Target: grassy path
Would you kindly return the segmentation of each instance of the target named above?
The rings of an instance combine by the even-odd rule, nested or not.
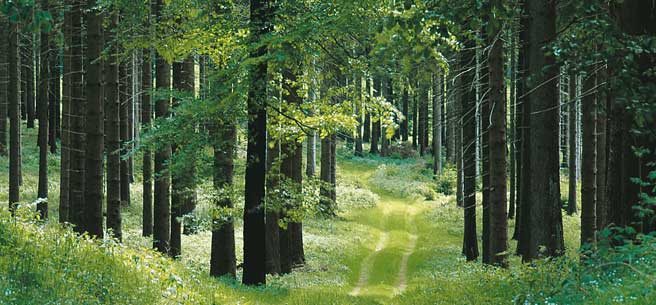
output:
[[[380,200],[375,208],[362,210],[352,214],[348,220],[368,226],[372,232],[377,232],[379,241],[374,245],[363,245],[369,252],[360,263],[359,274],[357,282],[349,295],[358,296],[382,300],[391,298],[404,292],[408,287],[409,279],[412,275],[408,265],[411,257],[415,252],[417,242],[422,233],[418,231],[417,221],[422,221],[417,216],[428,207],[418,200],[397,196],[371,186],[368,182],[374,168],[363,166],[345,167],[346,175],[358,176],[360,181],[364,181],[370,190],[380,196]]]

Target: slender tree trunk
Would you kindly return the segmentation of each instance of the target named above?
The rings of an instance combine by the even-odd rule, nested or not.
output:
[[[525,232],[528,236],[527,250],[523,258],[526,262],[542,256],[554,256],[561,255],[564,251],[563,229],[560,202],[560,186],[558,136],[557,132],[559,123],[558,105],[556,76],[558,72],[554,57],[544,52],[547,37],[554,37],[556,33],[556,1],[550,1],[528,0],[527,11],[529,17],[527,30],[528,42],[528,60],[529,74],[532,79],[528,88],[529,95],[528,100],[530,105],[529,134],[532,139],[529,152],[531,175],[526,202],[530,202],[528,213],[531,225],[529,231]]]
[[[381,93],[390,105],[394,105],[393,96],[393,86],[391,78],[387,75],[383,78],[384,82],[381,81]],[[387,136],[387,127],[383,126],[381,129],[381,156],[389,156],[389,143],[390,141]]]
[[[171,149],[170,145],[165,145],[155,152],[154,168],[156,177],[154,185],[153,226],[153,247],[161,253],[165,254],[169,253],[170,241],[170,176],[167,163],[171,155]],[[159,54],[156,58],[156,88],[165,92],[171,90],[171,67],[164,57]],[[169,116],[170,94],[166,93],[159,97],[155,102],[155,114],[157,118],[165,118]],[[156,0],[153,12],[157,19],[162,19],[161,11],[165,5],[163,0]]]
[[[70,139],[71,135],[70,130],[71,104],[72,97],[71,60],[72,50],[71,45],[72,41],[71,37],[72,31],[72,12],[64,12],[64,46],[62,84],[63,91],[62,98],[61,139],[60,174],[60,186],[59,221],[63,223],[71,220],[69,213],[70,209],[70,171],[71,161]]]
[[[502,32],[499,26],[490,25],[489,39],[493,43],[488,57],[489,77],[489,107],[490,125],[488,131],[489,143],[488,152],[484,158],[488,158],[488,165],[484,170],[489,172],[489,208],[490,222],[489,235],[490,263],[496,265],[507,266],[506,254],[508,247],[507,182],[506,170],[507,166],[506,117],[507,113],[506,92],[504,73],[504,49],[503,40],[498,37]],[[491,2],[491,10],[501,10],[501,0],[496,0]]]
[[[120,121],[119,125],[120,133],[120,151],[122,156],[120,160],[120,181],[121,185],[120,190],[121,204],[125,207],[129,206],[131,201],[130,194],[130,184],[131,180],[129,168],[129,160],[125,156],[129,151],[129,114],[129,110],[132,106],[132,99],[129,93],[129,88],[130,86],[128,72],[129,64],[124,62],[119,65],[119,117]]]
[[[256,285],[265,284],[266,280],[265,275],[265,224],[263,207],[265,194],[265,182],[266,168],[265,164],[266,150],[266,126],[267,118],[266,105],[267,61],[262,61],[252,67],[250,73],[250,86],[248,92],[247,108],[248,112],[248,128],[247,161],[245,178],[244,233],[244,252],[243,277],[242,282],[247,285]],[[270,15],[269,8],[270,4],[268,0],[251,0],[250,10],[251,14],[251,41],[257,41],[271,30],[268,25]],[[251,58],[259,58],[267,54],[267,49],[264,45],[251,52]]]
[[[9,116],[10,120],[9,139],[9,208],[13,211],[14,205],[20,202],[20,174],[21,169],[20,164],[20,125],[21,119],[20,115],[21,93],[20,38],[21,28],[19,23],[11,23],[9,31],[8,54],[9,81],[8,96]]]
[[[24,74],[22,76],[25,80],[25,86],[23,89],[25,93],[26,125],[28,129],[34,128],[35,126],[34,122],[36,118],[35,103],[34,77],[35,67],[34,61],[35,57],[34,53],[35,45],[35,37],[33,33],[29,32],[23,34],[26,38],[23,47],[24,60],[23,67]],[[32,19],[34,19],[34,9],[32,6]]]
[[[236,264],[235,243],[234,220],[231,215],[228,215],[214,219],[212,227],[212,237],[210,267],[210,275],[215,277],[222,276],[236,277]],[[218,193],[224,190],[230,190],[233,184],[234,158],[236,139],[236,127],[232,122],[224,126],[219,126],[214,130],[216,143],[214,145],[213,186]],[[222,209],[233,209],[233,202],[230,196],[224,196],[216,201],[216,206]]]
[[[604,86],[598,95],[596,128],[597,152],[596,164],[597,170],[596,188],[597,188],[596,197],[596,230],[603,230],[608,224],[609,203],[606,196],[607,164],[607,113],[608,109],[607,105],[608,93],[607,86]],[[598,83],[606,83],[609,81],[606,67],[602,67],[599,76]]]
[[[40,68],[38,80],[37,101],[38,103],[37,112],[39,124],[38,131],[39,163],[38,202],[37,206],[41,219],[46,219],[48,216],[48,205],[47,201],[48,195],[48,120],[48,99],[50,70],[49,55],[49,34],[42,31],[40,46],[40,61],[39,66]],[[48,0],[41,0],[41,9],[47,11],[49,8]]]
[[[371,114],[373,115],[372,122],[371,135],[370,154],[375,154],[373,155],[379,154],[378,143],[380,139],[381,135],[381,129],[380,114],[377,110]],[[370,87],[373,89],[374,93],[370,92],[372,98],[375,94],[380,92],[380,87],[381,85],[377,78],[368,80],[374,84]]]
[[[355,80],[354,80],[356,88],[357,96],[355,103],[355,111],[357,127],[356,133],[355,150],[354,154],[357,156],[363,156],[362,135],[362,107],[364,106],[363,91],[363,78],[360,74],[356,74]]]
[[[100,9],[96,7],[96,0],[87,0],[87,6],[85,16],[87,29],[86,60],[86,103],[85,129],[86,133],[84,201],[84,222],[85,229],[90,235],[101,238],[103,237],[103,185],[104,139],[103,86],[102,52],[104,48],[103,31],[103,17]]]
[[[0,18],[0,41],[4,41],[6,42],[0,45],[0,155],[5,156],[7,155],[7,140],[8,98],[9,74],[9,43],[11,26],[10,26],[9,21],[3,14]]]
[[[306,172],[307,177],[314,177],[316,170],[316,144],[317,136],[316,131],[311,131],[307,139],[307,152],[306,159],[307,157]]]
[[[577,89],[577,77],[575,73],[570,73],[569,78],[569,87],[568,85],[569,93],[568,117],[569,133],[568,137],[569,143],[569,161],[568,166],[569,182],[568,203],[567,212],[569,216],[577,213],[577,167],[578,163],[577,161],[578,143],[577,112],[578,106]]]
[[[520,167],[518,176],[519,186],[519,190],[517,204],[517,214],[513,239],[517,239],[517,254],[522,255],[526,252],[528,241],[530,223],[530,203],[528,200],[528,195],[531,178],[530,163],[530,156],[529,152],[531,141],[529,134],[529,121],[531,113],[531,105],[527,95],[528,91],[529,63],[529,47],[528,26],[529,20],[527,8],[528,0],[522,0],[522,13],[520,19],[519,33],[518,76],[519,81],[517,86],[519,124],[520,152],[518,163]]]
[[[280,180],[282,167],[286,166],[280,156],[281,150],[281,146],[278,140],[271,139],[268,141],[276,143],[271,147],[267,147],[267,185],[266,183],[267,198],[265,210],[266,224],[266,268],[267,274],[278,274],[282,272],[287,273],[291,272],[291,260],[289,254],[289,236],[287,228],[281,228],[279,224],[280,217],[286,218],[286,212],[274,198],[278,198],[277,194],[281,191]]]
[[[57,122],[59,114],[60,104],[60,81],[59,58],[59,50],[54,39],[49,39],[49,50],[48,54],[49,68],[49,75],[48,80],[49,84],[48,97],[48,144],[50,147],[50,153],[54,155],[57,151]],[[52,15],[56,9],[56,8],[51,10]]]
[[[516,55],[515,51],[517,47],[517,38],[515,34],[511,32],[509,36],[510,36],[511,45],[509,50],[510,52],[510,98],[509,102],[510,116],[509,115],[510,125],[508,130],[509,134],[508,138],[510,142],[509,145],[509,155],[510,161],[509,178],[510,182],[508,219],[514,219],[515,217],[516,209],[518,168],[517,163],[518,158],[517,141],[517,130],[516,126],[517,118],[517,95],[516,86],[517,78]],[[515,29],[514,22],[511,29]]]
[[[475,45],[470,39],[465,42],[465,49],[461,55],[461,67],[467,70],[462,75],[462,84],[464,84],[462,98],[462,122],[463,178],[464,236],[463,248],[467,261],[475,261],[479,255],[476,228],[476,195],[475,191],[476,179],[475,143],[476,139],[475,131],[476,127],[474,112],[476,98],[474,89],[471,84],[474,82],[475,76],[474,70],[467,68],[474,62],[475,52]]]
[[[292,264],[295,266],[301,266],[305,264],[305,259],[303,237],[303,227],[302,222],[296,220],[289,223],[288,227],[290,238],[290,253]],[[292,179],[297,187],[296,192],[302,192],[302,183],[303,179],[302,168],[303,163],[302,156],[302,146],[296,142],[295,145],[295,151],[293,155],[293,166]],[[332,164],[335,164],[334,158],[335,154],[333,149],[332,155],[333,160]],[[334,184],[335,171],[333,168],[333,188]],[[296,208],[300,208],[301,203],[298,203]],[[333,201],[335,198],[335,193],[333,190]],[[334,142],[333,147],[334,149]]]
[[[143,155],[142,167],[143,177],[143,192],[142,199],[143,203],[142,212],[142,235],[146,237],[153,235],[153,175],[152,152],[146,148]],[[152,53],[150,49],[145,49],[144,54],[142,72],[142,89],[143,93],[142,98],[142,127],[145,132],[151,127],[152,109],[152,98],[151,94],[152,88]]]
[[[597,99],[595,91],[596,89],[596,72],[593,71],[596,67],[589,67],[583,85],[583,95],[581,103],[582,119],[582,137],[581,200],[581,245],[595,242],[594,236],[596,229],[596,204],[597,184],[596,151],[597,147],[596,138],[596,125]]]
[[[404,118],[402,122],[401,123],[401,131],[402,141],[407,143],[409,134],[408,129],[409,125],[408,122],[410,118],[409,111],[409,97],[408,86],[407,84],[403,84],[402,103],[402,111]]]
[[[490,244],[491,238],[490,187],[490,141],[499,141],[490,137],[488,130],[491,120],[490,110],[492,110],[490,104],[489,99],[492,94],[498,94],[489,92],[491,89],[489,70],[490,65],[498,65],[498,58],[491,58],[494,56],[499,56],[503,59],[503,50],[496,52],[499,54],[491,54],[492,48],[497,47],[495,42],[497,36],[488,36],[487,29],[483,28],[481,35],[483,41],[492,46],[489,53],[479,52],[479,54],[487,58],[483,59],[479,58],[478,66],[480,75],[479,86],[479,111],[480,118],[478,131],[480,136],[479,140],[480,146],[479,161],[481,165],[480,170],[480,175],[482,182],[482,262],[490,265],[492,253]],[[488,14],[483,14],[484,24],[489,24],[489,18]],[[489,10],[490,4],[484,3],[484,10]],[[505,86],[502,85],[504,92],[503,100],[505,105]],[[503,80],[503,68],[501,68],[501,75]],[[503,154],[505,155],[506,151],[504,146]],[[503,60],[499,62],[503,65]],[[503,164],[507,162],[504,159]],[[506,178],[504,173],[504,182]],[[504,191],[508,188],[504,187]]]
[[[107,184],[106,188],[107,214],[107,230],[111,229],[114,237],[122,239],[122,224],[121,207],[120,160],[120,125],[119,110],[120,106],[119,93],[119,73],[118,50],[114,43],[116,39],[113,29],[117,29],[118,15],[116,11],[112,11],[110,17],[110,28],[106,33],[106,39],[110,46],[108,60],[105,61],[105,68],[104,72],[106,85],[104,89],[105,99],[105,141],[107,156]]]
[[[70,169],[69,173],[70,185],[70,210],[69,212],[70,222],[76,225],[75,230],[82,233],[83,227],[84,216],[85,162],[86,132],[85,128],[86,100],[84,96],[84,79],[83,50],[82,30],[83,26],[82,21],[82,13],[84,8],[82,0],[75,0],[71,15],[72,20],[71,37],[71,72],[71,90],[70,121]]]
[[[321,182],[320,189],[320,209],[322,213],[326,216],[335,216],[335,204],[332,200],[331,193],[331,155],[331,136],[327,134],[321,141],[321,161],[320,178]]]
[[[442,112],[442,107],[441,102],[443,93],[442,91],[443,87],[442,76],[434,76],[435,81],[433,85],[434,91],[432,103],[433,111],[433,116],[432,120],[433,126],[432,140],[433,148],[433,175],[436,180],[441,173],[442,169],[442,163],[441,159],[442,153],[442,126],[441,122]]]

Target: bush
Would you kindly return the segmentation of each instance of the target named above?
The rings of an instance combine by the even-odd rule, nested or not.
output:
[[[432,179],[430,170],[427,172],[423,162],[414,162],[412,163],[386,164],[379,165],[370,179],[370,184],[381,190],[403,197],[419,197],[428,200],[433,200],[438,197],[434,189],[435,187]]]
[[[338,208],[342,211],[355,208],[371,208],[375,207],[379,200],[379,196],[367,189],[361,188],[357,186],[353,185],[337,185],[337,204]]]
[[[400,143],[393,140],[389,148],[389,157],[397,159],[404,159],[415,158],[420,157],[416,149],[412,147],[412,144],[408,142],[404,142]]]
[[[454,194],[457,186],[457,172],[455,168],[451,165],[447,165],[447,167],[443,168],[442,172],[438,178],[436,185],[436,192],[446,195],[450,195]]]

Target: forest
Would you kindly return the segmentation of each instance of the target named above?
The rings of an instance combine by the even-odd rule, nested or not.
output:
[[[0,203],[0,304],[656,304],[656,1],[639,0],[0,0]]]

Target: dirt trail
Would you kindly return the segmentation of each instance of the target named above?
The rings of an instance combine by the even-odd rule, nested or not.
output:
[[[388,239],[388,232],[381,232],[378,242],[375,249],[368,256],[364,258],[362,262],[360,274],[357,286],[351,291],[350,295],[356,296],[360,294],[361,290],[368,284],[369,278],[373,264],[374,258],[376,254],[384,249]]]
[[[406,219],[408,233],[410,234],[406,252],[403,255],[401,262],[401,267],[398,274],[399,282],[395,292],[395,294],[400,294],[404,292],[407,287],[407,278],[408,262],[409,258],[414,252],[416,245],[418,237],[416,234],[417,230],[414,220],[414,216],[410,210],[406,215]]]

